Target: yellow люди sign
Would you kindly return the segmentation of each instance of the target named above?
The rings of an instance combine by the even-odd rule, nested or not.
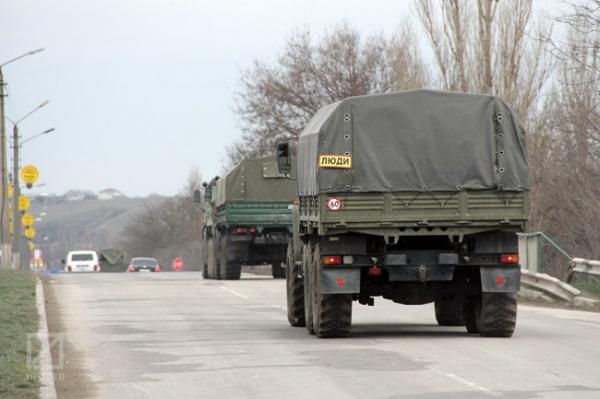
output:
[[[320,155],[319,160],[319,168],[339,168],[348,169],[352,168],[352,155]]]

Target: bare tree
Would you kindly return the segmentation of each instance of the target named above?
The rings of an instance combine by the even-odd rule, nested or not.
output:
[[[600,21],[600,0],[589,0],[585,3],[569,3],[571,7],[571,12],[557,18],[558,22],[568,27],[568,32],[566,40],[562,39],[553,42],[556,57],[562,60],[568,60],[573,64],[578,64],[585,69],[591,69],[597,72],[600,70],[600,66],[591,55],[599,51]],[[579,40],[573,40],[573,36],[579,36]]]
[[[558,61],[556,88],[552,93],[544,136],[549,145],[545,146],[544,161],[546,165],[541,173],[543,182],[539,187],[537,207],[532,217],[537,227],[553,235],[573,255],[598,259],[600,252],[597,244],[600,240],[600,232],[597,227],[600,223],[600,188],[597,183],[600,178],[600,64],[600,1],[594,0],[583,4],[572,5],[572,12],[559,18],[558,22],[566,24],[566,38],[554,43],[554,52]],[[547,260],[553,274],[564,275],[566,265]]]
[[[235,111],[240,117],[243,134],[241,140],[233,144],[228,151],[229,165],[233,164],[243,158],[271,153],[276,141],[296,137],[314,114],[321,106],[347,97],[403,89],[420,88],[428,84],[427,70],[420,57],[416,36],[406,20],[394,37],[388,40],[381,35],[364,37],[355,29],[346,24],[339,25],[324,35],[316,44],[309,30],[300,30],[291,36],[274,66],[257,60],[252,67],[242,73]]]
[[[537,110],[544,85],[547,82],[552,69],[551,55],[548,49],[546,40],[550,33],[550,27],[534,26],[531,13],[531,0],[498,1],[492,0],[415,0],[416,10],[433,52],[438,73],[439,85],[446,90],[500,95],[509,103],[525,121]]]
[[[172,259],[176,257],[182,257],[186,263],[186,268],[199,270],[201,266],[201,252],[202,208],[193,202],[193,191],[200,187],[201,177],[196,167],[190,171],[188,179],[180,195],[168,199],[158,204],[147,204],[144,212],[126,226],[122,235],[122,242],[121,247],[129,254],[133,256],[147,256],[156,257],[162,265],[170,265]]]

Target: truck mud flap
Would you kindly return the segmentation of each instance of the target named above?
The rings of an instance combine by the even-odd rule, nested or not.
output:
[[[520,289],[520,279],[521,275],[519,266],[514,267],[481,267],[480,270],[482,292],[514,293]]]
[[[321,276],[319,289],[321,294],[345,294],[360,293],[360,269],[331,269],[320,269]]]

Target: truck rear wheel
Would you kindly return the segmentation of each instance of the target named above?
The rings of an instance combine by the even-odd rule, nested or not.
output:
[[[206,250],[207,252],[207,272],[206,274],[208,279],[215,279],[216,277],[217,264],[216,262],[214,242],[214,237],[207,240]]]
[[[351,329],[352,307],[352,295],[348,294],[321,294],[319,289],[320,285],[320,266],[321,261],[319,244],[317,244],[313,253],[311,270],[313,274],[312,279],[313,285],[312,289],[313,293],[313,327],[317,336],[321,338],[336,338],[348,336]]]
[[[304,297],[304,285],[299,268],[296,264],[294,257],[293,243],[291,241],[288,245],[286,260],[286,280],[287,302],[287,317],[291,326],[296,327],[300,327],[305,326]]]
[[[285,270],[279,262],[273,262],[272,265],[272,274],[273,278],[278,279],[286,278],[285,277]]]
[[[514,294],[510,293],[484,293],[480,296],[472,297],[467,300],[464,313],[467,330],[472,333],[478,333],[482,336],[491,337],[512,337],[516,325],[517,305]]]
[[[465,326],[465,321],[463,315],[463,305],[461,299],[453,296],[452,298],[441,298],[435,301],[435,315],[439,326]]]
[[[226,280],[239,280],[241,276],[241,264],[237,262],[228,261],[224,261],[224,266],[222,269],[222,275],[221,277]]]
[[[228,260],[227,252],[228,248],[227,243],[228,239],[227,235],[219,232],[217,237],[216,252],[216,266],[215,268],[216,272],[215,278],[219,280],[223,279],[228,280],[239,280],[241,275],[241,264],[238,262]]]
[[[312,261],[312,253],[311,248],[309,244],[305,244],[304,246],[302,258],[304,274],[303,273],[304,287],[304,298],[305,320],[305,325],[310,335],[315,334],[313,326],[313,309],[312,305],[313,301],[312,294],[313,294],[312,283],[312,274],[310,264]]]
[[[468,333],[473,334],[478,334],[479,330],[477,320],[479,316],[480,310],[480,305],[475,305],[481,300],[480,297],[466,297],[463,306],[463,317],[465,322],[465,326]],[[478,308],[476,311],[476,307]]]
[[[208,279],[208,265],[205,263],[203,263],[202,271],[202,275],[203,279]]]

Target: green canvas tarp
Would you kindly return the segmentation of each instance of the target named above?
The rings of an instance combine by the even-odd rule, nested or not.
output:
[[[322,107],[300,134],[298,146],[298,169],[302,170],[298,182],[299,195],[305,195],[332,192],[356,192],[498,190],[523,191],[528,189],[525,133],[516,115],[500,98],[494,96],[422,90],[353,97]],[[321,155],[351,158],[351,168],[319,167]]]
[[[127,255],[124,251],[117,249],[104,249],[97,251],[102,272],[121,272],[126,270],[129,263],[129,259]]]
[[[278,173],[275,155],[256,159],[244,160],[239,163],[224,177],[218,180],[216,184],[216,202],[217,206],[224,204],[227,201],[242,201],[273,202],[292,201],[297,198],[295,177],[296,173],[295,166],[295,159],[292,165],[292,170],[290,174],[293,178],[289,178]]]

